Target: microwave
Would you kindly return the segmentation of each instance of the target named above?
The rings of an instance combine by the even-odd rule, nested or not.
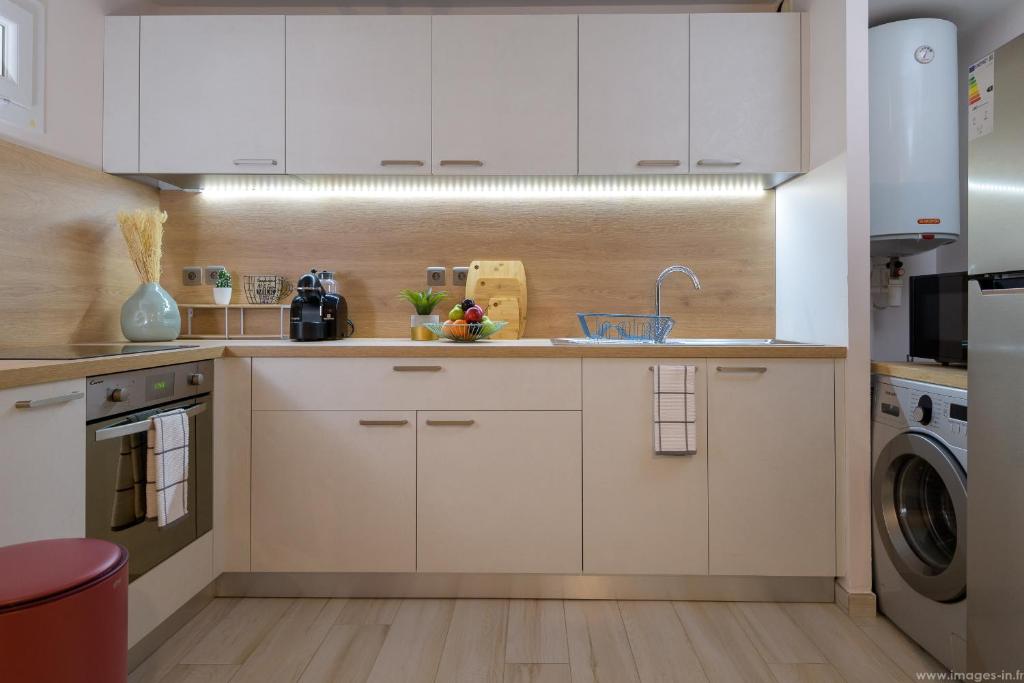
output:
[[[943,364],[965,364],[967,360],[968,320],[968,280],[966,272],[955,272],[910,277],[910,340],[909,357],[919,359],[930,359]]]

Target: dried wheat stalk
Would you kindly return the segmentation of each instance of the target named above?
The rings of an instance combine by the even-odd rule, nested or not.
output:
[[[128,249],[130,258],[140,278],[143,283],[155,283],[159,281],[161,271],[160,264],[162,252],[163,223],[167,220],[167,213],[154,209],[138,209],[133,211],[122,211],[118,213],[118,221]]]

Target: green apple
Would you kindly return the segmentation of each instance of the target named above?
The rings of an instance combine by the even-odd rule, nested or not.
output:
[[[481,322],[481,334],[486,336],[491,334],[496,331],[497,326],[494,322],[487,318],[484,318]]]
[[[453,321],[460,320],[464,318],[464,313],[461,304],[456,304],[451,310],[448,316],[449,320]]]

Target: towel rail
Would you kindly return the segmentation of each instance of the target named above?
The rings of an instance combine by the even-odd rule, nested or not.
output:
[[[99,442],[148,431],[150,420],[141,420],[141,421],[120,425],[113,426],[95,431],[95,441]],[[207,410],[207,403],[199,403],[190,407],[184,411],[185,415],[189,417],[201,414]]]

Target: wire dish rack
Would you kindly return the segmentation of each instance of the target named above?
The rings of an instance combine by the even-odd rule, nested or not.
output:
[[[250,304],[258,304],[263,305],[276,304],[291,292],[291,284],[284,278],[278,275],[244,275],[244,289],[246,298]]]
[[[615,342],[627,341],[632,342],[663,343],[674,326],[674,320],[668,316],[626,314],[587,313],[577,313],[578,319],[584,336],[591,340]]]

